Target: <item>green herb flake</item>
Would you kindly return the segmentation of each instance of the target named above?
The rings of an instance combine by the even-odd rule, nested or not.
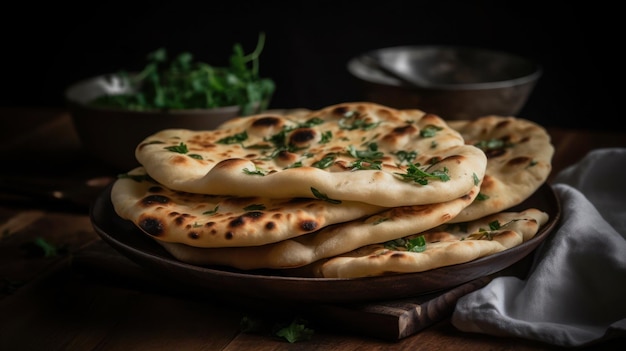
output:
[[[290,324],[277,330],[276,335],[285,339],[290,343],[294,343],[296,342],[310,340],[314,334],[314,330],[307,327],[304,320],[294,319]]]
[[[514,145],[513,143],[507,140],[499,139],[490,139],[486,140],[482,140],[474,144],[474,146],[475,146],[486,152],[497,150],[504,150],[502,149],[513,147]]]
[[[478,186],[479,185],[481,181],[475,173],[472,174],[473,180],[473,182],[475,186]]]
[[[501,226],[498,220],[497,220],[490,222],[489,225],[490,230],[497,230],[501,228]]]
[[[257,334],[272,335],[283,339],[291,343],[310,340],[314,334],[314,330],[307,325],[309,324],[305,319],[296,316],[288,323],[281,320],[267,320],[263,318],[255,318],[248,316],[243,316],[239,323],[241,332],[251,334]]]
[[[254,175],[265,176],[265,173],[262,171],[257,169],[252,171],[247,169],[248,168],[244,168],[243,171],[245,174],[250,175]]]
[[[427,246],[424,235],[419,235],[414,237],[408,238],[400,238],[386,242],[384,246],[387,250],[400,251],[398,250],[413,252],[422,252],[426,250]]]
[[[170,146],[163,148],[169,151],[176,152],[176,153],[185,154],[189,152],[189,151],[185,143],[181,142],[178,145]]]
[[[379,122],[372,123],[365,120],[366,115],[362,115],[357,111],[347,111],[338,122],[339,128],[347,130],[355,130],[359,129],[364,130],[371,130],[377,127],[381,123]]]
[[[350,166],[352,171],[363,170],[381,170],[382,168],[382,161],[378,161],[364,160],[360,159],[353,162]]]
[[[394,153],[398,160],[398,164],[402,165],[403,164],[412,164],[417,156],[417,152],[415,151],[402,151],[402,150]]]
[[[391,218],[387,217],[381,217],[377,219],[371,224],[374,225],[378,225],[389,220]]]
[[[248,139],[247,131],[243,131],[243,132],[233,135],[222,138],[216,141],[216,143],[221,144],[228,144],[226,145],[233,144],[240,144],[244,142],[244,141]]]
[[[209,210],[202,213],[204,215],[213,215],[217,213],[219,209],[219,205],[217,206],[212,210]]]
[[[310,188],[315,198],[317,198],[326,201],[333,204],[340,204],[341,202],[341,200],[332,199],[330,198],[325,194],[321,192],[317,189],[313,187]]]
[[[258,211],[265,210],[266,208],[266,206],[262,204],[253,204],[243,208],[245,212],[246,211]]]
[[[324,144],[329,143],[332,139],[333,136],[332,131],[324,131],[321,136],[320,143],[320,144]]]
[[[444,128],[434,125],[428,125],[426,126],[420,130],[420,136],[425,138],[434,137],[438,131],[442,130]]]
[[[332,166],[337,156],[336,154],[332,153],[328,154],[318,161],[314,162],[312,166],[317,168],[324,169],[329,167]]]
[[[490,197],[487,195],[483,193],[479,192],[479,193],[475,199],[475,201],[484,201],[489,199]]]
[[[412,181],[421,185],[427,185],[430,180],[439,180],[445,182],[450,180],[447,167],[442,170],[436,170],[432,172],[427,172],[419,168],[419,164],[411,164],[407,169],[407,173],[395,173],[402,178],[407,181]]]
[[[426,243],[424,235],[420,235],[415,237],[408,240],[407,245],[407,250],[410,252],[422,252],[426,250]]]

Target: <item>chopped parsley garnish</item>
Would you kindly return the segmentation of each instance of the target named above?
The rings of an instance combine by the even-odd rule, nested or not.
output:
[[[312,329],[306,327],[305,322],[298,320],[294,320],[288,325],[281,328],[276,331],[276,335],[283,338],[289,342],[294,343],[299,341],[303,341],[310,340],[314,333]]]
[[[320,144],[325,144],[331,141],[333,136],[332,131],[324,131],[321,136]]]
[[[256,169],[252,171],[246,168],[244,168],[243,171],[245,174],[252,175],[256,175],[265,176],[265,173],[263,171]]]
[[[245,140],[249,139],[246,131],[243,131],[243,132],[230,136],[222,138],[217,141],[218,144],[242,144]]]
[[[481,181],[480,180],[476,174],[474,173],[473,172],[473,177],[474,185],[477,186],[479,185]]]
[[[320,160],[313,163],[312,166],[317,168],[324,169],[329,167],[333,164],[335,160],[337,155],[332,153],[328,154]]]
[[[479,193],[475,199],[475,201],[484,201],[490,198],[489,196],[483,193],[479,192]]]
[[[369,160],[374,160],[383,158],[384,154],[383,152],[378,151],[378,145],[375,143],[369,143],[366,150],[356,150],[351,144],[347,148],[349,155],[353,157],[358,159]]]
[[[246,211],[259,211],[264,210],[266,209],[265,205],[261,204],[254,204],[247,206],[243,208],[245,212]]]
[[[497,232],[512,223],[522,219],[514,219],[504,224],[502,224],[497,220],[488,223],[489,229],[479,228],[478,232],[468,235],[468,239],[480,240],[482,239],[491,240],[498,234]]]
[[[482,140],[477,143],[473,145],[477,147],[484,151],[497,150],[499,150],[514,146],[514,144],[509,141],[501,139],[491,139],[487,140]]]
[[[315,198],[317,198],[326,201],[333,204],[340,204],[341,202],[341,200],[332,199],[327,196],[326,194],[322,193],[318,190],[312,187],[310,188]]]
[[[204,215],[213,215],[217,213],[219,208],[219,205],[217,206],[212,210],[209,210],[202,213]]]
[[[395,173],[400,176],[407,181],[412,181],[419,184],[423,185],[427,185],[430,180],[439,180],[445,182],[451,180],[448,174],[448,170],[445,166],[443,170],[436,170],[432,172],[427,172],[419,168],[420,164],[411,164],[407,169],[407,173]]]
[[[422,252],[426,250],[427,245],[425,239],[424,235],[419,235],[409,239],[401,238],[386,242],[384,245],[384,247],[390,250],[395,250],[404,249],[410,252]]]
[[[430,137],[434,137],[438,131],[442,130],[444,128],[434,125],[428,125],[426,126],[420,130],[420,136],[426,138]]]
[[[412,164],[417,156],[417,152],[415,151],[401,151],[403,150],[395,152],[395,156],[398,158],[398,162],[400,165],[405,164]]]
[[[314,334],[314,330],[307,326],[308,322],[305,319],[295,316],[290,323],[278,320],[279,321],[269,321],[259,318],[253,318],[249,316],[244,316],[240,322],[240,329],[243,333],[254,334],[260,334],[273,335],[282,338],[290,343],[294,343],[300,341],[310,340]]]
[[[178,145],[170,146],[163,148],[166,149],[166,150],[178,153],[185,154],[189,152],[189,151],[186,144],[182,142],[181,141]]]
[[[338,124],[341,129],[350,130],[354,130],[358,129],[365,130],[370,130],[376,128],[381,122],[368,122],[363,118],[367,116],[362,115],[357,111],[350,111],[345,113],[343,117],[338,121]]]

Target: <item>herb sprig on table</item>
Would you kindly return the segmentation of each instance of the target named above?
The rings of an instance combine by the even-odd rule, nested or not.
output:
[[[91,105],[106,107],[114,107],[135,110],[159,110],[202,109],[240,105],[243,115],[265,110],[275,90],[275,84],[272,79],[259,77],[259,59],[265,44],[265,34],[260,33],[256,48],[251,54],[244,54],[241,44],[235,43],[228,67],[213,66],[207,63],[194,61],[193,55],[188,52],[181,53],[168,64],[168,56],[165,48],[160,48],[148,55],[148,63],[142,71],[134,75],[123,70],[118,73],[119,77],[130,85],[130,93],[124,94],[105,95],[93,101]]]

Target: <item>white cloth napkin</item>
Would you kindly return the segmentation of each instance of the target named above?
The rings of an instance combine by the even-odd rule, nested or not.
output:
[[[560,172],[551,183],[562,205],[562,222],[537,249],[529,275],[523,280],[516,277],[504,276],[495,278],[486,286],[459,299],[452,316],[452,323],[458,330],[501,336],[516,337],[539,341],[554,345],[568,347],[588,346],[609,339],[626,337],[626,148],[607,148],[592,151],[576,164]]]

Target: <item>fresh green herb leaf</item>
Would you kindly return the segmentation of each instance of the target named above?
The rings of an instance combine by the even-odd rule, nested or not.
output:
[[[67,247],[60,247],[56,246],[49,242],[45,239],[41,237],[37,237],[34,241],[23,244],[21,248],[27,251],[27,254],[36,257],[47,257],[45,258],[55,257],[68,252]]]
[[[384,154],[383,152],[378,151],[378,145],[375,143],[369,143],[366,150],[356,150],[352,144],[347,147],[349,155],[355,158],[359,159],[370,160],[374,160],[383,158]]]
[[[243,208],[245,212],[246,211],[257,211],[264,210],[266,209],[265,205],[261,204],[254,204],[247,206]]]
[[[166,150],[178,153],[185,154],[189,152],[189,151],[186,145],[182,142],[181,141],[178,145],[170,146],[163,148],[166,149]]]
[[[337,155],[332,153],[328,154],[320,160],[313,163],[312,166],[317,168],[324,169],[329,167],[333,164],[335,160]]]
[[[361,170],[381,170],[382,168],[382,161],[376,160],[376,161],[360,159],[355,161],[350,166],[352,171]]]
[[[240,322],[240,328],[241,332],[251,334],[263,334],[272,335],[283,339],[291,343],[302,341],[310,340],[314,334],[314,330],[308,327],[308,322],[302,318],[295,316],[290,323],[279,320],[266,320],[262,318],[255,318],[248,316],[243,316]]]
[[[314,334],[313,330],[307,327],[304,320],[294,319],[290,324],[284,327],[277,330],[276,335],[283,338],[289,342],[294,343],[299,341],[303,341],[310,340]]]
[[[479,193],[475,199],[475,201],[484,201],[490,198],[489,196],[483,193],[480,193],[479,191]]]
[[[275,90],[275,82],[268,78],[261,78],[259,74],[259,59],[265,44],[265,33],[260,33],[256,47],[252,53],[245,55],[240,43],[234,44],[228,67],[213,66],[203,62],[195,62],[192,54],[188,52],[181,53],[168,63],[168,55],[165,48],[160,48],[147,55],[148,62],[141,72],[133,75],[123,70],[117,74],[130,89],[128,93],[102,96],[90,103],[97,106],[115,107],[133,110],[165,110],[202,108],[207,109],[228,106],[240,106],[243,115],[265,110]]]
[[[450,180],[447,167],[442,170],[436,170],[432,172],[427,172],[419,168],[419,164],[411,164],[407,169],[407,173],[395,173],[407,181],[412,181],[422,185],[427,185],[430,180],[439,180],[445,182]]]
[[[213,215],[217,213],[219,208],[219,205],[217,206],[212,210],[209,210],[202,213],[204,215]]]
[[[244,141],[248,139],[247,131],[243,131],[243,132],[233,135],[222,138],[216,141],[216,143],[221,144],[240,144],[244,142]]]
[[[514,144],[507,140],[501,139],[490,139],[486,140],[481,140],[473,145],[479,148],[485,152],[491,152],[499,150],[504,150],[505,148],[509,148],[514,146]]]
[[[324,131],[321,136],[320,144],[325,144],[331,141],[333,136],[332,131]]]
[[[411,252],[422,252],[426,250],[427,245],[425,239],[424,235],[420,235],[410,238],[400,238],[386,242],[383,246],[389,250],[405,250]]]
[[[258,170],[251,171],[246,168],[244,168],[243,171],[245,174],[252,175],[256,175],[265,176],[264,172],[261,172],[263,171],[256,169]]]
[[[434,125],[428,125],[426,126],[420,130],[420,136],[426,138],[430,137],[434,137],[438,131],[442,130],[444,128]]]
[[[358,129],[365,130],[370,130],[376,128],[381,122],[371,123],[373,122],[367,122],[364,118],[365,116],[360,114],[360,112],[356,111],[350,111],[346,113],[342,117],[338,122],[340,128],[347,130],[354,130]]]
[[[417,152],[415,151],[398,151],[394,153],[397,158],[398,158],[398,162],[400,165],[405,164],[412,164],[417,156]]]
[[[496,220],[489,223],[489,229],[492,230],[497,230],[501,228],[501,226],[498,220]]]
[[[478,186],[479,185],[481,181],[475,173],[473,173],[473,181],[475,186]]]
[[[337,200],[329,198],[326,194],[322,193],[318,190],[312,187],[310,188],[315,198],[317,198],[326,201],[333,204],[340,204],[341,202],[341,200]]]
[[[422,252],[426,250],[426,243],[425,239],[423,235],[419,235],[419,236],[409,239],[407,245],[407,250],[410,252]]]

